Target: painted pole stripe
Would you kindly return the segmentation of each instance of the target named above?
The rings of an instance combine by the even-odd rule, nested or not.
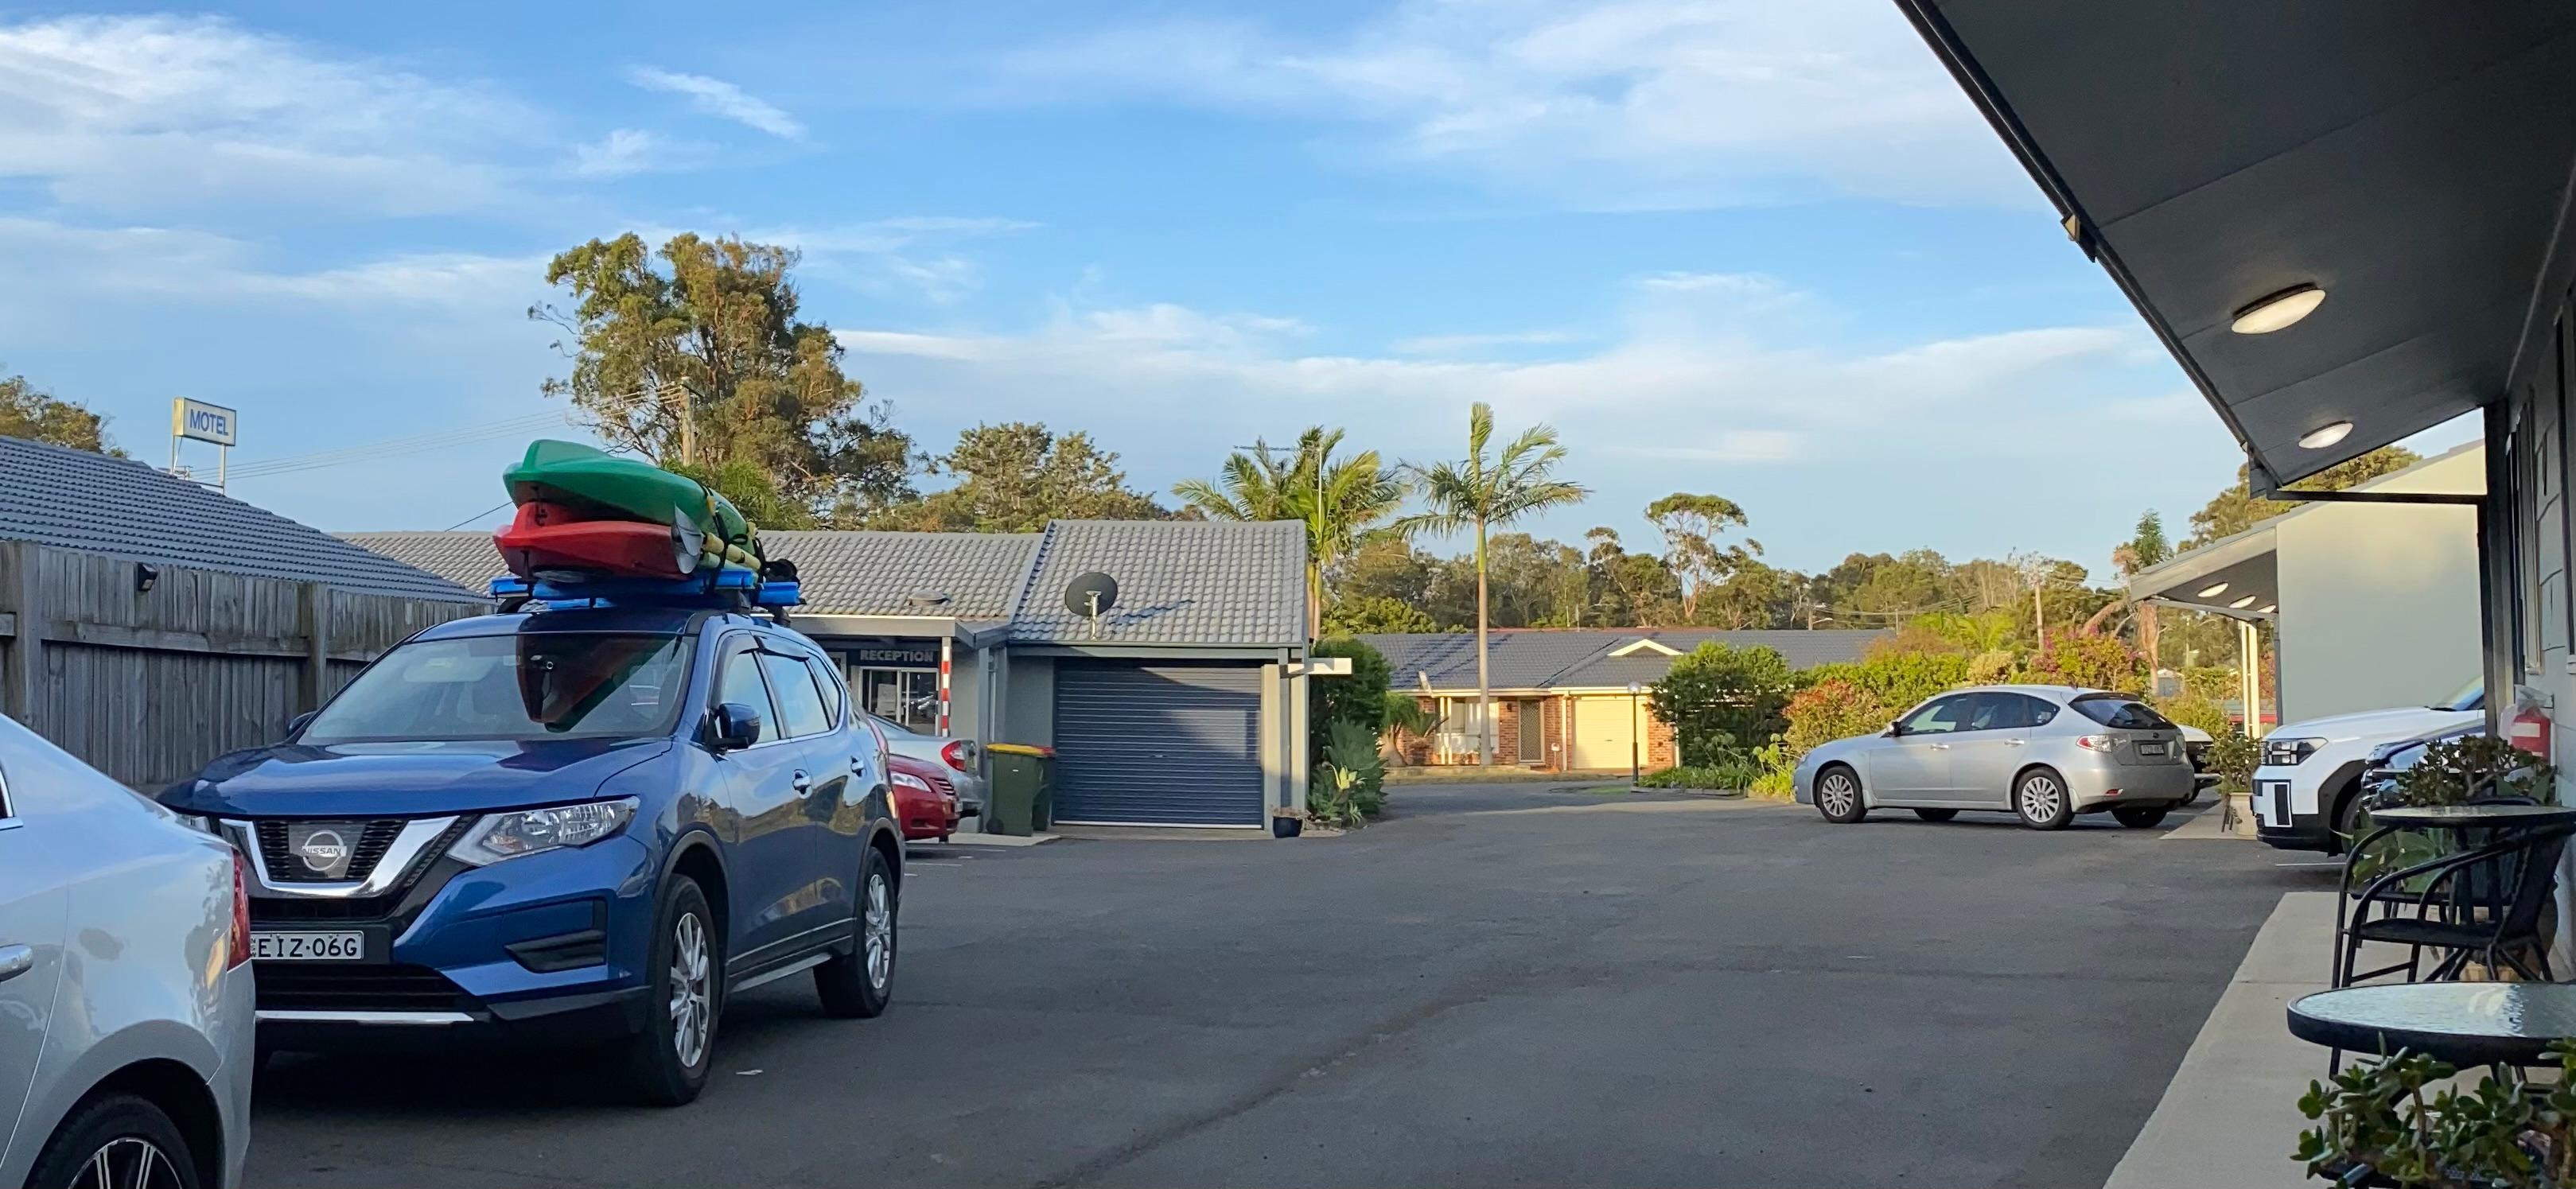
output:
[[[952,639],[943,636],[940,646],[938,697],[938,734],[945,736],[951,734],[951,699]]]

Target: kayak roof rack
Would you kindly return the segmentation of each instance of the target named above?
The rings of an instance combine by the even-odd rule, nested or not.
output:
[[[504,611],[552,611],[585,608],[646,606],[768,612],[783,625],[788,609],[802,604],[801,587],[790,565],[783,574],[772,570],[767,577],[746,569],[729,567],[701,577],[656,579],[540,570],[534,580],[512,576],[495,577],[488,591]]]

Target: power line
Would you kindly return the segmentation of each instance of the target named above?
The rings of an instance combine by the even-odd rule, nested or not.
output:
[[[516,501],[506,500],[501,503],[449,526],[444,531],[454,531],[512,505]]]

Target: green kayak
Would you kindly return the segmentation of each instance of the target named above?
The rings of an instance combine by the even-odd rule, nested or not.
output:
[[[686,525],[708,536],[710,552],[715,541],[744,545],[750,541],[750,527],[736,505],[698,482],[634,458],[615,456],[584,444],[543,439],[532,442],[522,460],[503,472],[510,497],[519,504],[541,501],[563,505],[587,516]]]

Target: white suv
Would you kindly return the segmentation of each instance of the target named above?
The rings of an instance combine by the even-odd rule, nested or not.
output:
[[[249,962],[248,903],[235,850],[98,773],[11,720],[0,717],[0,1186],[57,1189],[132,1185],[158,1189],[224,1189],[241,1183],[255,1060],[253,974]]]
[[[2436,705],[2360,712],[2283,725],[2261,741],[2261,758],[2252,778],[2252,804],[2259,838],[2277,848],[2338,853],[2352,832],[2353,818],[2359,808],[2358,779],[2378,746],[2475,725],[2483,720],[2483,683],[2474,681],[2454,697]]]

